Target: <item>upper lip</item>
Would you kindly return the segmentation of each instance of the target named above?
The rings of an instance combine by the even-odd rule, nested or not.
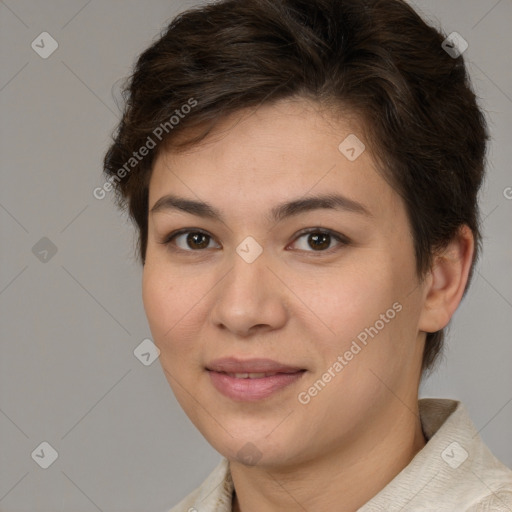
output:
[[[262,358],[256,358],[243,360],[233,357],[227,357],[214,360],[206,366],[207,370],[228,373],[294,373],[305,369],[302,368],[288,365],[270,359]]]

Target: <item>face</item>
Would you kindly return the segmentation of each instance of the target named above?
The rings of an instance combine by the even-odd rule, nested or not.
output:
[[[359,155],[354,143],[338,147],[352,133],[364,143],[364,137],[354,119],[330,119],[311,102],[289,100],[226,118],[205,142],[185,152],[166,151],[157,157],[150,182],[147,256],[143,272],[143,301],[155,344],[159,347],[161,364],[169,383],[186,414],[216,450],[233,461],[273,466],[299,463],[349,447],[362,440],[381,439],[397,414],[406,414],[404,404],[416,401],[424,337],[417,327],[426,295],[416,274],[413,242],[403,201],[377,171],[369,146]]]

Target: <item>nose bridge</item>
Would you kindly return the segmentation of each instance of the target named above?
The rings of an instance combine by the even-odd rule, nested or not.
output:
[[[275,282],[276,278],[267,267],[271,265],[262,247],[254,240],[244,239],[237,247],[232,259],[230,270],[223,280],[217,295],[217,299],[213,308],[214,312],[213,319],[217,325],[222,325],[232,331],[241,334],[247,333],[254,325],[265,325],[274,328],[281,324],[285,318],[285,312],[280,295]]]
[[[229,285],[244,295],[248,293],[253,296],[257,295],[260,287],[268,290],[268,282],[266,287],[262,286],[268,278],[266,266],[268,262],[267,254],[265,254],[262,246],[253,237],[246,237],[235,249],[232,260],[232,269],[228,277]]]

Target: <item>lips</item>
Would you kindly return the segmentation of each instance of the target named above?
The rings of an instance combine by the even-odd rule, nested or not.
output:
[[[289,386],[301,379],[306,370],[299,367],[291,366],[268,359],[258,359],[242,360],[234,358],[223,358],[211,362],[206,368],[210,376],[213,386],[223,395],[233,400],[252,402],[264,399]]]
[[[268,376],[280,373],[295,373],[304,369],[299,367],[287,365],[270,359],[261,358],[257,358],[246,360],[242,360],[232,357],[214,360],[206,366],[207,370],[215,371],[220,373],[237,374],[249,374],[249,377],[239,377],[242,378],[259,378],[257,377],[250,377],[250,374],[268,374]]]
[[[225,372],[228,376],[241,379],[255,379],[269,377],[281,372],[261,372],[241,373],[237,373]]]

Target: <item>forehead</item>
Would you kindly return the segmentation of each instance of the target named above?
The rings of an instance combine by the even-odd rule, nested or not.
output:
[[[156,158],[150,182],[149,209],[162,195],[172,193],[194,199],[216,198],[216,203],[222,210],[242,205],[247,212],[252,204],[277,203],[287,199],[316,194],[339,193],[365,204],[377,215],[382,208],[393,207],[398,197],[378,172],[360,123],[354,116],[332,116],[324,109],[308,101],[282,101],[278,103],[236,113],[222,120],[207,138],[199,144],[184,151],[164,150]]]

